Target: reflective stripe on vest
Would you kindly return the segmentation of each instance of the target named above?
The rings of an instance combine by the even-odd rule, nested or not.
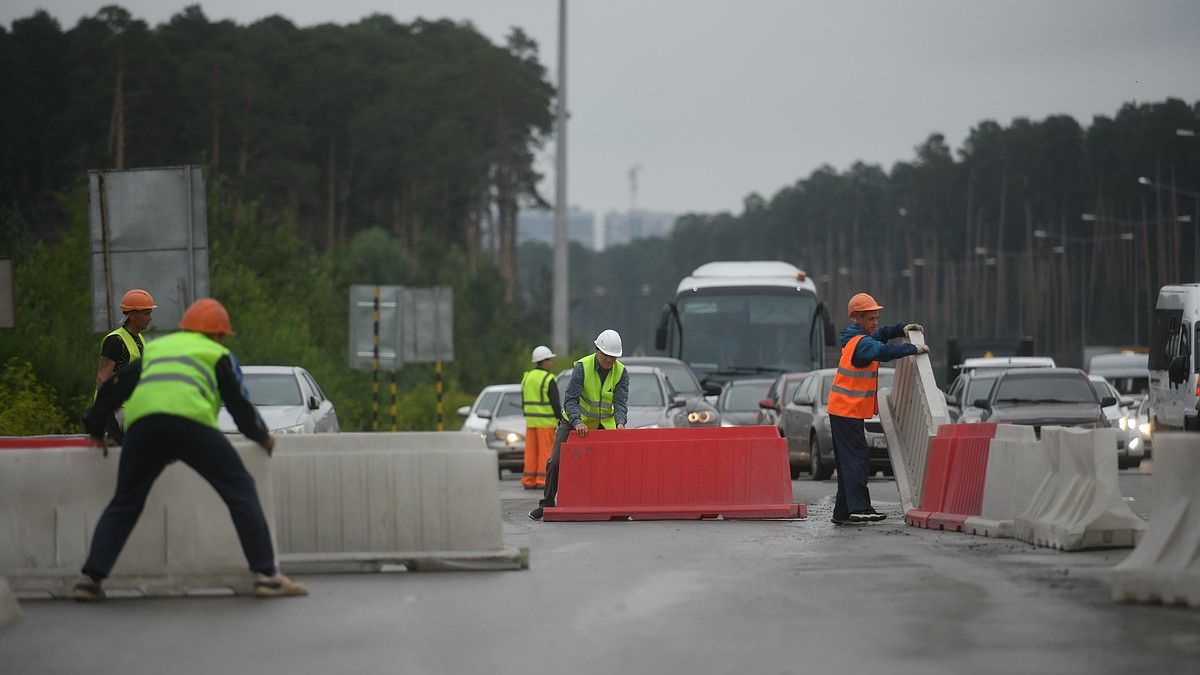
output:
[[[576,361],[577,365],[581,364],[584,371],[584,381],[580,401],[582,421],[591,429],[614,429],[616,425],[614,416],[613,397],[616,385],[620,381],[624,366],[617,360],[606,377],[602,386],[595,364],[595,353]],[[563,418],[569,422],[569,417],[564,405]]]
[[[217,429],[217,414],[221,406],[221,398],[216,377],[215,365],[219,359],[229,353],[228,349],[200,333],[184,331],[155,340],[146,350],[138,383],[126,406],[126,428],[142,417],[160,413],[180,416]]]
[[[553,374],[541,369],[535,369],[525,373],[522,380],[522,404],[527,428],[553,428],[557,426],[557,420],[552,406],[549,401],[549,387],[553,381]]]
[[[827,411],[831,414],[853,418],[868,419],[878,412],[877,397],[878,362],[872,361],[864,368],[857,368],[851,363],[856,346],[864,336],[858,335],[851,339],[843,349],[827,405]]]

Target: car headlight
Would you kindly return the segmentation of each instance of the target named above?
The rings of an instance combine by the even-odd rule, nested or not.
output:
[[[300,424],[292,426],[280,428],[273,431],[273,433],[280,434],[297,434],[306,432],[306,428],[304,424]]]
[[[1138,425],[1138,430],[1142,436],[1149,436],[1151,432],[1150,422],[1146,422]]]
[[[496,430],[494,433],[495,438],[504,442],[508,445],[513,445],[524,440],[524,436],[521,434],[514,431],[504,430]]]

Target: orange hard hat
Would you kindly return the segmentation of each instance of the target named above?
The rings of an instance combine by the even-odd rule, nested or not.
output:
[[[120,310],[124,313],[137,310],[146,310],[158,308],[149,292],[139,289],[133,289],[125,293],[120,304]]]
[[[219,334],[232,335],[231,323],[226,308],[218,301],[211,298],[205,298],[196,301],[186,310],[179,323],[179,327],[186,330],[209,334]]]
[[[858,293],[851,298],[848,304],[848,316],[852,318],[856,312],[870,311],[883,309],[883,307],[877,303],[873,297],[865,293]]]

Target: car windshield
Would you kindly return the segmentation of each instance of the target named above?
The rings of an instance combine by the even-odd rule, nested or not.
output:
[[[1008,377],[998,383],[995,393],[995,403],[1020,403],[1029,402],[1052,403],[1084,403],[1097,404],[1097,399],[1088,380],[1081,376],[1060,375],[1062,376],[1022,377]]]
[[[1148,375],[1137,376],[1117,377],[1109,378],[1110,382],[1115,389],[1123,395],[1128,396],[1138,396],[1145,395],[1148,390]]]
[[[966,389],[966,396],[963,397],[963,405],[970,405],[975,401],[979,399],[987,398],[996,379],[999,373],[981,373],[977,371],[968,381]]]
[[[703,392],[693,372],[684,363],[655,364],[664,373],[671,385],[677,392],[686,396],[691,396]]]
[[[518,391],[504,393],[494,416],[499,417],[523,416],[524,412],[523,410],[522,393]]]
[[[269,374],[263,373],[243,373],[243,382],[250,401],[254,404],[260,406],[298,406],[303,404],[300,388],[294,375],[290,373]]]
[[[1092,388],[1096,395],[1097,399],[1101,399],[1109,396],[1120,399],[1120,395],[1116,392],[1108,382],[1104,381],[1091,381]]]
[[[627,402],[628,406],[649,407],[664,407],[665,403],[659,381],[653,373],[630,373],[629,382],[629,393]]]
[[[881,370],[878,375],[877,389],[891,387],[894,379],[894,370],[885,371]],[[822,387],[821,400],[827,404],[832,388],[834,376],[833,373],[826,375],[822,383]]]
[[[738,412],[752,412],[758,410],[760,401],[764,399],[769,388],[769,383],[761,384],[757,383],[743,384],[736,382],[730,384],[722,403],[723,410]]]
[[[492,390],[483,392],[479,397],[475,404],[474,411],[477,413],[481,411],[491,411],[495,406],[495,404],[500,395],[499,391]]]

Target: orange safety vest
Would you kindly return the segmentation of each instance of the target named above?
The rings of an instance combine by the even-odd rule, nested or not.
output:
[[[851,361],[857,344],[865,336],[860,335],[851,339],[843,348],[837,371],[835,375],[827,406],[827,413],[844,417],[867,419],[878,413],[877,389],[878,371],[878,362],[872,361],[864,368],[856,368]]]

